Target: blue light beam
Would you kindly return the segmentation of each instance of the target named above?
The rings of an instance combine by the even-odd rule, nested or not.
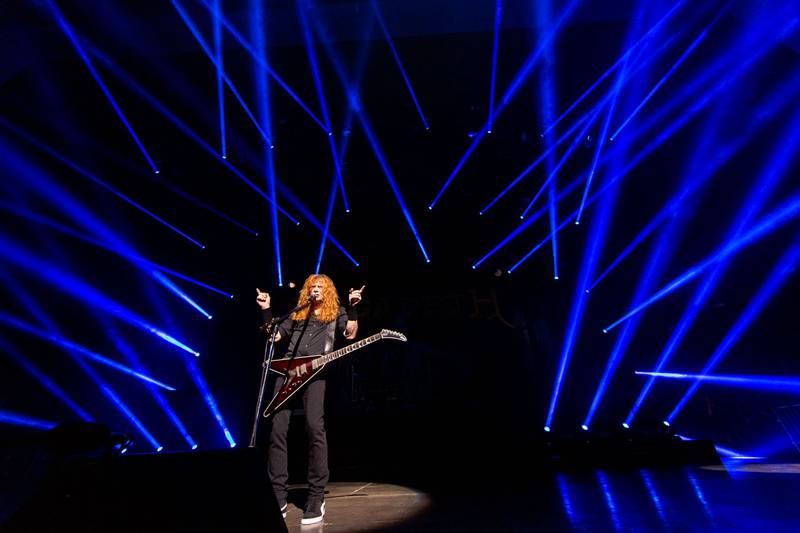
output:
[[[215,157],[223,165],[260,196],[272,204],[275,200],[264,192],[254,184],[240,171],[226,160],[220,159],[216,151],[206,143],[192,130],[181,121],[163,105],[98,50],[94,47],[91,52],[96,56],[102,58],[106,65],[110,69],[132,89],[183,132],[206,151]],[[303,204],[295,194],[278,180],[276,180],[279,193],[283,195],[313,226],[322,232],[323,226]],[[328,239],[342,254],[356,266],[360,266],[358,262],[342,245],[333,235],[329,234]],[[298,226],[298,221],[278,205],[278,210]]]
[[[216,151],[165,106],[113,62],[104,54],[95,47],[89,48],[93,55],[102,61],[107,68],[152,107],[208,153],[214,157],[222,165],[231,172],[251,189],[269,203],[277,203],[275,199],[264,192],[226,159],[221,159]],[[301,224],[278,204],[278,210],[294,224]]]
[[[157,270],[153,270],[152,274],[163,286],[183,300],[196,310],[206,318],[211,320],[212,316],[206,311],[174,283],[169,279]]]
[[[590,118],[590,114],[587,113],[568,130],[552,143],[552,145],[548,148],[529,165],[515,177],[511,181],[506,187],[485,206],[479,211],[479,215],[483,215],[525,177],[542,163],[549,154],[574,134],[578,127],[582,125]]]
[[[553,419],[558,402],[564,379],[578,335],[578,331],[582,320],[585,308],[587,295],[585,290],[593,274],[607,235],[607,229],[611,219],[619,187],[615,186],[610,194],[602,199],[596,223],[591,225],[591,231],[586,243],[580,274],[573,298],[567,331],[562,349],[559,366],[551,398],[546,421],[546,426],[553,427]]]
[[[100,308],[110,314],[114,315],[128,323],[160,338],[175,346],[196,356],[201,355],[197,351],[157,328],[139,316],[77,277],[55,267],[48,262],[31,254],[26,250],[0,235],[0,251],[8,261],[47,281],[55,287],[92,306]]]
[[[796,135],[797,128],[800,128],[800,111],[797,111],[785,132],[789,141],[778,146],[768,159],[769,163],[759,179],[753,185],[728,231],[726,239],[733,240],[738,238],[763,207],[772,192],[778,184],[791,161],[798,142]],[[701,285],[697,287],[688,305],[685,309],[657,362],[655,371],[661,371],[667,364],[694,322],[705,302],[710,296],[727,268],[728,262],[722,261],[717,263]],[[649,379],[642,389],[627,417],[628,421],[633,420],[655,383],[654,379]]]
[[[241,106],[262,137],[269,148],[274,148],[271,136],[264,130],[232,82],[222,69],[222,66],[218,64],[214,53],[206,42],[199,30],[180,4],[177,0],[171,0],[173,6],[204,52],[214,66],[218,75],[222,77],[231,92],[239,102]]]
[[[194,196],[174,186],[166,181],[158,180],[157,183],[168,190],[200,208],[209,212],[244,231],[254,237],[258,237],[259,233],[251,228],[241,223],[225,213],[206,203]]]
[[[709,32],[716,23],[727,10],[727,7],[718,14],[710,24],[706,26],[702,32],[696,37],[690,45],[666,73],[662,77],[634,110],[629,115],[611,136],[609,140],[613,141],[619,134],[633,119],[638,113],[656,93],[661,87],[705,39]],[[728,6],[732,5],[729,1]]]
[[[797,240],[784,254],[761,287],[723,339],[701,371],[701,375],[706,375],[713,371],[726,356],[753,322],[761,313],[772,298],[789,278],[794,271],[800,259],[800,240]],[[698,379],[687,391],[668,416],[667,421],[671,423],[694,395],[703,380]]]
[[[377,19],[382,30],[386,41],[391,51],[400,72],[409,91],[410,95],[417,110],[421,120],[426,130],[429,130],[430,128],[421,109],[419,102],[397,51],[379,8],[375,0],[370,0]]]
[[[54,428],[57,424],[56,422],[48,421],[26,415],[3,410],[0,410],[0,423],[29,428],[43,430],[49,430]]]
[[[31,135],[3,119],[0,117],[0,124],[13,132],[17,135],[59,161],[71,169],[76,173],[89,180],[122,200],[148,216],[201,249],[206,249],[204,245],[126,195],[94,174],[83,168],[52,148],[31,136]]]
[[[627,313],[622,317],[602,330],[607,333],[620,324],[697,277],[709,267],[728,259],[749,245],[770,233],[776,230],[796,217],[800,209],[800,194],[796,193],[787,201],[782,204],[743,235],[727,243],[717,251],[713,253],[707,258],[677,277],[641,304]]]
[[[426,262],[430,264],[430,259],[408,209],[395,180],[391,169],[380,147],[378,140],[366,115],[363,110],[357,110],[357,116],[362,127],[370,143],[387,180],[396,199],[400,207],[404,217],[414,237]]]
[[[635,375],[648,376],[661,379],[684,381],[693,381],[699,384],[703,383],[716,385],[758,390],[795,393],[800,392],[800,378],[787,378],[783,376],[743,375],[720,375],[700,373],[699,374],[668,372],[635,371]]]
[[[617,174],[587,201],[586,205],[590,205],[610,187],[623,178],[641,162],[686,125],[701,111],[710,103],[715,95],[744,73],[755,62],[752,60],[740,65],[738,69],[699,97],[691,107],[680,115],[667,126],[662,129],[660,133],[634,156],[625,169]],[[529,217],[478,261],[471,267],[475,269],[496,253],[528,227],[544,213],[542,209],[533,216]],[[776,92],[775,98],[784,99],[796,89],[796,79],[791,82],[784,84],[780,90]],[[585,177],[582,175],[569,184],[566,188],[559,193],[558,199],[561,200],[574,190]],[[512,267],[512,271],[552,237],[548,236],[545,240],[532,249],[525,257]],[[652,120],[650,125],[641,129],[641,135],[650,130],[657,120]],[[601,160],[601,164],[605,163],[607,157],[616,153],[616,146],[608,151],[607,156]],[[798,21],[793,21],[787,28],[795,27]],[[577,211],[567,219],[574,220],[577,215]],[[665,115],[665,110],[659,113],[660,118]],[[566,226],[562,222],[559,231]]]
[[[256,93],[258,97],[258,107],[260,114],[260,119],[263,126],[272,137],[272,120],[270,102],[269,86],[263,70],[255,68],[254,76],[256,83]],[[265,22],[262,7],[262,3],[258,0],[252,0],[250,4],[251,8],[251,30],[254,35],[256,52],[260,62],[267,63],[266,48],[266,39],[264,33]],[[273,247],[275,255],[275,262],[277,281],[279,287],[283,285],[282,272],[280,238],[277,211],[272,203],[270,211],[270,219],[273,237]],[[270,196],[276,199],[276,180],[273,153],[269,150],[264,149],[264,163],[267,180],[267,186]]]
[[[651,251],[636,287],[632,301],[634,305],[638,303],[652,290],[653,286],[663,273],[674,250],[685,227],[688,216],[673,221],[663,232]],[[641,316],[639,316],[625,323],[621,334],[617,336],[613,348],[583,424],[590,425],[608,388],[612,378],[635,335]]]
[[[499,200],[515,186],[526,176],[542,163],[551,151],[555,149],[574,134],[574,132],[588,120],[594,119],[598,110],[605,106],[615,94],[610,92],[577,120],[562,134],[554,141],[552,146],[539,156],[510,182],[508,186],[481,210],[478,214],[483,215]],[[630,78],[653,61],[658,54],[664,49],[668,48],[672,38],[663,43],[658,51],[653,54],[649,55],[645,61],[637,65]],[[562,199],[564,195],[559,193],[558,200]],[[634,62],[638,61],[639,57],[634,59]]]
[[[572,13],[581,0],[571,0],[569,4],[565,7],[558,19],[551,27],[550,32],[543,37],[538,48],[529,56],[524,65],[517,73],[514,79],[504,93],[490,120],[495,121],[500,114],[510,102],[522,84],[532,72],[540,56],[556,35],[560,28]],[[463,166],[485,136],[488,130],[487,125],[489,121],[480,130],[465,153],[429,205],[427,209],[432,210],[435,205],[452,182]]]
[[[224,70],[224,66],[222,50],[222,34],[220,22],[221,14],[221,0],[214,0],[213,6],[214,22],[213,30],[214,48],[216,63],[216,75],[219,116],[220,138],[220,154],[223,159],[227,159],[226,132],[223,76]]]
[[[681,238],[697,206],[698,201],[691,201],[680,210],[680,217],[676,213],[663,230],[652,248],[646,261],[631,301],[631,306],[638,305],[646,295],[652,291],[656,282],[661,278],[677,245]],[[706,165],[704,159],[715,136],[716,126],[718,117],[727,107],[723,105],[717,105],[715,114],[705,122],[705,126],[698,134],[691,160],[683,172],[678,188],[676,205],[682,203],[688,195],[703,186],[715,168],[711,165]],[[625,323],[621,334],[617,336],[613,347],[585,420],[585,424],[591,423],[607,390],[611,380],[635,335],[642,315],[640,315]],[[703,166],[703,172],[697,167]]]
[[[299,97],[279,75],[265,62],[259,60],[258,54],[253,46],[241,34],[229,20],[222,15],[215,13],[213,5],[207,0],[199,0],[202,5],[213,15],[234,38],[271,77],[309,116],[309,117],[327,133],[330,133],[322,122]]]
[[[51,343],[75,352],[80,355],[87,358],[130,376],[149,383],[169,391],[175,391],[175,388],[151,377],[143,374],[92,351],[67,339],[56,336],[37,328],[0,310],[0,323],[12,328],[29,334]]]
[[[98,388],[103,395],[139,432],[155,449],[161,448],[160,444],[114,390],[80,355],[88,355],[91,360],[91,355],[74,349],[74,343],[63,343],[64,337],[59,328],[43,308],[39,302],[12,280],[6,271],[0,271],[0,279],[15,295],[28,311],[47,331],[35,329],[35,327],[18,320],[10,326],[54,343],[62,348],[78,367]],[[113,362],[111,366],[126,373],[130,369],[121,365],[115,366]],[[146,372],[136,369],[137,375],[146,376]],[[149,386],[153,386],[149,381],[144,381]],[[63,254],[58,254],[63,262]],[[22,329],[27,325],[29,329]]]
[[[554,121],[542,132],[542,136],[546,135],[551,129],[555,127],[601,84],[606,79],[621,65],[626,61],[630,55],[658,31],[687,0],[681,0],[674,5],[659,21],[655,24],[621,56],[588,88]]]
[[[583,142],[589,130],[593,125],[603,108],[598,108],[586,123],[581,131],[574,137],[573,141],[562,156],[558,163],[553,166],[549,169],[549,175],[539,189],[520,216],[520,219],[524,219],[530,210],[546,189],[555,179],[558,173],[572,154]]]
[[[156,402],[172,423],[176,429],[182,436],[190,449],[194,449],[198,446],[180,419],[177,414],[160,391],[150,384],[146,384],[148,391]],[[109,321],[103,317],[97,316],[98,320],[102,323],[108,337],[112,339],[116,348],[125,358],[128,363],[139,372],[147,372],[140,359],[131,346],[127,343],[123,339]],[[160,445],[154,446],[157,452]]]
[[[548,208],[551,237],[553,261],[553,276],[555,280],[559,280],[557,226],[557,202],[556,198],[557,174],[560,167],[568,158],[577,144],[576,141],[566,152],[557,166],[555,162],[555,155],[551,150],[547,150],[548,154],[545,159],[545,165],[548,175],[546,182],[548,193]],[[556,78],[554,64],[553,44],[551,40],[543,49],[544,60],[540,71],[541,81],[539,88],[539,94],[541,113],[545,121],[551,121],[554,114],[556,94]],[[535,2],[536,21],[546,35],[551,29],[552,20],[550,12],[551,0]],[[546,150],[553,146],[553,135],[549,133],[544,137]],[[582,139],[591,124],[591,120],[578,137]],[[536,196],[522,214],[523,218],[536,200]]]
[[[209,408],[216,422],[220,428],[229,446],[233,448],[237,445],[236,441],[228,427],[213,395],[195,359],[188,359],[185,360],[191,377],[201,394],[205,402]]]
[[[502,0],[496,0],[495,13],[494,30],[491,77],[489,105],[489,113],[487,121],[487,133],[492,133],[492,117],[494,113],[495,89],[497,63],[499,44],[499,36],[502,13]]]
[[[49,392],[67,406],[83,421],[91,422],[95,420],[89,413],[80,406],[57,384],[32,363],[0,335],[0,350],[17,364],[23,368]]]
[[[336,184],[336,177],[335,175],[329,195],[322,239],[321,240],[315,272],[319,274],[332,218],[337,189]],[[362,43],[357,60],[357,65],[354,84],[356,87],[360,86],[369,52],[370,48],[369,44],[372,31],[373,20],[371,17],[365,25],[365,33],[362,39]],[[342,131],[350,131],[355,111],[352,100],[348,99],[348,105],[343,126]],[[350,135],[341,135],[338,157],[340,161],[344,161],[349,142]]]
[[[4,202],[0,200],[0,209],[4,210],[17,216],[59,232],[66,235],[129,260],[142,269],[156,269],[213,292],[232,299],[234,294],[229,293],[147,259],[135,253],[124,247],[110,245],[88,236],[46,217]]]
[[[357,84],[349,80],[341,61],[331,46],[324,29],[320,22],[317,26],[327,53],[344,89],[347,93],[350,104],[355,111],[362,128],[366,135],[374,154],[380,165],[394,195],[400,207],[404,217],[421,251],[426,262],[430,262],[430,259],[397,184],[390,167],[384,155],[368,117],[361,105],[358,90]]]
[[[95,68],[79,41],[70,25],[66,20],[55,2],[51,0],[46,0],[47,5],[53,14],[62,30],[69,39],[71,43],[113,108],[141,151],[154,173],[160,173],[154,162],[115,99]]]
[[[236,442],[227,426],[223,416],[195,358],[184,358],[183,360],[186,369],[202,398],[212,415],[214,420],[230,447],[232,448],[236,446]],[[160,319],[169,325],[170,329],[177,330],[177,326],[159,298],[151,296],[151,300],[159,315]]]
[[[724,145],[715,148],[709,160],[705,154],[703,164],[694,171],[686,186],[675,193],[625,248],[594,281],[589,288],[590,292],[666,220],[678,216],[681,204],[690,200],[695,194],[699,193],[710,179],[745,146],[783,109],[794,101],[794,96],[797,84],[791,83],[782,89],[776,92],[750,114],[752,118],[749,123],[740,129],[743,133]]]
[[[341,170],[340,158],[332,132],[332,127],[326,99],[319,70],[317,58],[313,43],[310,29],[305,11],[308,7],[307,3],[302,1],[298,1],[297,6],[298,17],[301,23],[304,39],[305,46],[314,80],[315,87],[325,123],[325,125],[329,132],[328,138],[328,142],[334,164],[335,176],[340,187],[345,213],[350,211]]]
[[[575,224],[579,226],[587,198],[593,181],[601,155],[605,146],[605,141],[610,124],[616,110],[618,99],[621,89],[629,74],[629,60],[630,56],[627,56],[623,62],[616,77],[610,96],[610,104],[605,115],[596,147],[582,196],[580,206],[576,215]],[[626,39],[626,45],[630,44],[633,35],[637,32],[641,24],[644,13],[644,8],[641,4],[637,9],[634,21],[628,32]]]

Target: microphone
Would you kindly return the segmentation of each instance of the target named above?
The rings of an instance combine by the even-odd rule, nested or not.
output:
[[[321,295],[314,293],[310,293],[307,298],[306,302],[299,305],[284,315],[278,318],[274,318],[267,323],[258,328],[263,331],[267,330],[273,326],[279,324],[296,312],[306,308],[321,297]]]

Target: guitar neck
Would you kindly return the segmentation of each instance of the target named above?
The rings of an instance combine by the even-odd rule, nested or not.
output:
[[[364,347],[381,339],[382,338],[380,333],[378,333],[337,350],[319,357],[315,361],[321,366]]]

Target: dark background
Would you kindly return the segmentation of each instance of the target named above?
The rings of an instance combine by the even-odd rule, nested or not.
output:
[[[363,45],[369,50],[360,89],[363,105],[432,261],[426,264],[357,119],[347,133],[342,131],[347,101],[323,46],[315,46],[336,140],[351,138],[342,168],[351,212],[337,199],[330,231],[360,263],[357,268],[329,244],[320,270],[332,276],[343,299],[349,288],[367,284],[359,318],[361,337],[387,327],[407,334],[407,344],[378,343],[335,364],[329,372],[328,413],[333,467],[340,472],[385,450],[441,454],[464,448],[496,452],[541,436],[596,204],[586,210],[586,222],[558,234],[560,279],[554,282],[549,243],[510,275],[505,271],[550,231],[546,215],[475,270],[471,266],[519,224],[519,214],[546,177],[541,166],[483,217],[477,212],[542,151],[541,69],[537,67],[433,210],[426,208],[487,118],[491,69],[493,2],[383,2],[379,3],[431,129],[425,131],[378,25],[362,40],[371,11],[369,2],[316,2],[309,12],[329,28],[334,47],[350,72]],[[1,127],[3,202],[39,213],[89,234],[61,211],[67,192],[145,257],[234,294],[233,301],[173,278],[215,318],[206,320],[123,259],[0,209],[3,235],[62,271],[70,272],[201,352],[198,364],[238,445],[248,442],[263,348],[252,288],[270,291],[276,310],[292,308],[298,286],[315,267],[320,235],[279,192],[278,203],[303,222],[299,227],[278,216],[284,286],[278,288],[268,204],[98,62],[98,70],[161,171],[155,176],[43,2],[4,3],[0,116],[93,173],[206,245],[202,251],[31,145],[7,127]],[[58,2],[69,22],[214,148],[219,149],[215,70],[168,2]],[[751,112],[770,98],[771,91],[798,71],[798,57],[790,34],[623,180],[595,275],[600,273],[673,193],[710,121],[718,119],[719,135],[699,157],[708,160],[753,121]],[[151,374],[179,389],[165,395],[202,450],[228,445],[186,369],[185,353],[83,303],[19,263],[3,260],[2,311],[34,324],[41,317],[22,306],[14,290],[23,289],[50,317],[64,337],[119,361],[119,337],[136,351]],[[694,211],[680,212],[687,225],[656,287],[660,287],[717,249],[755,180],[784,136],[796,103],[777,115],[711,179]],[[649,238],[589,296],[553,427],[560,436],[578,432],[616,338],[600,331],[626,311],[654,237]],[[745,451],[792,452],[774,408],[796,402],[793,394],[703,386],[676,423],[675,431]],[[630,2],[584,2],[558,35],[553,51],[556,116],[620,56],[635,8]],[[736,256],[667,369],[698,372],[799,230],[794,220]],[[276,177],[322,222],[334,171],[326,136],[274,82],[269,84]],[[798,375],[798,279],[795,273],[738,342],[717,374]],[[644,381],[632,371],[651,369],[694,289],[696,281],[648,309],[612,381],[591,429],[616,433]],[[59,348],[3,325],[0,335],[53,380],[98,421],[137,437],[133,452],[153,451],[135,428]],[[629,126],[629,158],[653,139],[632,134],[751,28],[751,5],[737,2]],[[313,110],[321,116],[293,1],[264,3],[269,63]],[[0,409],[57,423],[77,417],[9,356],[0,358]],[[631,84],[619,107],[632,111],[723,4],[689,5],[667,32],[675,43]],[[497,72],[498,100],[535,46],[540,32],[528,3],[505,3]],[[236,100],[227,90],[228,161],[260,188],[266,188],[263,142]],[[102,367],[95,367],[168,451],[187,450],[187,445],[141,384]],[[254,112],[258,109],[254,62],[226,31],[224,39],[224,67]],[[637,419],[635,430],[653,433],[686,388],[683,382],[658,383]],[[573,180],[591,163],[599,128],[595,126],[559,174],[559,185]],[[251,40],[249,3],[224,0],[223,13]],[[797,190],[798,157],[791,166],[761,215]],[[172,191],[182,190],[260,232],[255,238]],[[212,19],[199,3],[183,2],[210,43]],[[581,187],[559,205],[559,218],[579,205]],[[665,2],[647,9],[648,28],[672,5]],[[48,176],[63,190],[35,185],[34,172]],[[771,13],[788,18],[789,1]],[[4,425],[3,435],[14,436],[23,430]],[[665,119],[664,125],[686,111],[684,105]],[[554,2],[554,15],[567,3]]]

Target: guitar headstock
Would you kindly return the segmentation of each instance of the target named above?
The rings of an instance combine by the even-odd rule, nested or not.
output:
[[[391,330],[386,329],[382,329],[380,333],[381,338],[386,339],[398,340],[399,341],[406,342],[407,340],[406,336],[399,332]]]

